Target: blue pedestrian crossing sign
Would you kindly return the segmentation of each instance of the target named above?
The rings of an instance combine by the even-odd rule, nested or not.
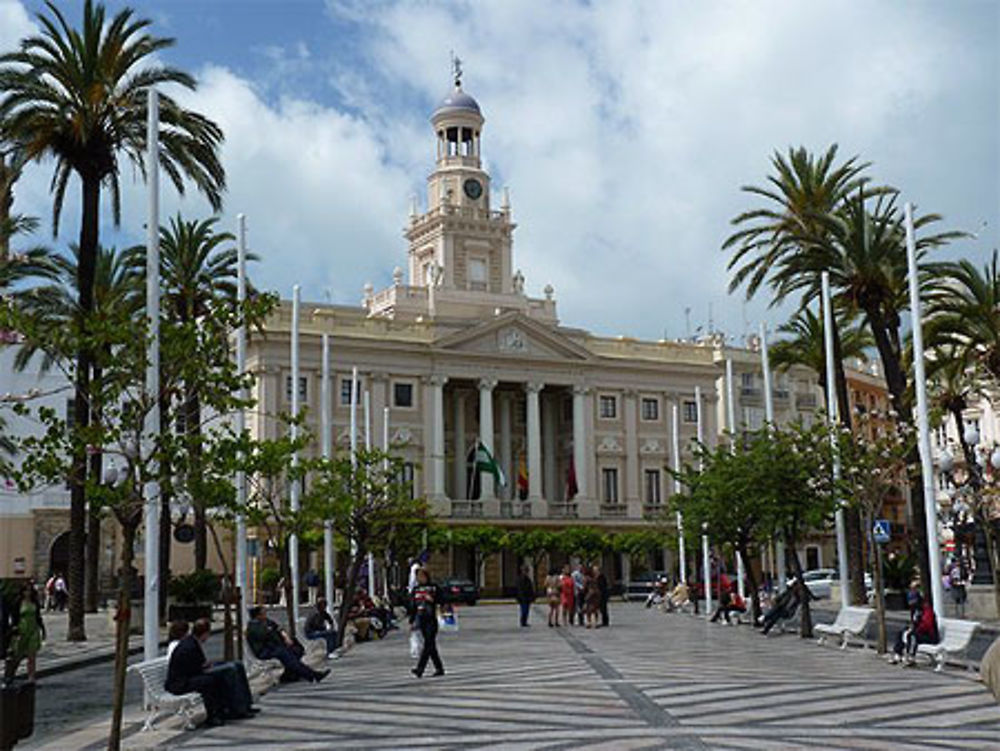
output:
[[[873,536],[877,544],[878,543],[887,543],[890,539],[890,524],[888,520],[882,519],[874,520],[873,529]]]

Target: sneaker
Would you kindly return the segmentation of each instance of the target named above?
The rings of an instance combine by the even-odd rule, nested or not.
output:
[[[422,678],[422,673],[418,672],[416,668],[412,668],[410,672],[417,678]]]
[[[328,661],[329,660],[334,660],[339,659],[341,655],[336,651],[332,652],[330,652],[327,656]]]
[[[441,671],[435,671],[432,675],[432,677],[437,677],[446,675],[444,670],[439,670]]]
[[[316,672],[313,679],[317,683],[321,681],[331,673],[330,669],[324,669],[324,670]]]

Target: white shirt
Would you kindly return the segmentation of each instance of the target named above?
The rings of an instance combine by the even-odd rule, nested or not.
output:
[[[412,593],[417,585],[417,573],[420,567],[419,563],[415,561],[411,566],[409,574],[408,585],[408,590]]]

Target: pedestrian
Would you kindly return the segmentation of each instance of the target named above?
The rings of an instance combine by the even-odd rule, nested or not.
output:
[[[304,633],[307,639],[321,639],[325,640],[328,659],[334,659],[337,655],[335,651],[338,646],[338,636],[333,619],[327,609],[327,601],[325,597],[319,597],[316,601],[313,612],[307,619],[304,625]]]
[[[949,573],[950,585],[950,591],[955,607],[955,614],[956,618],[964,618],[965,614],[965,606],[967,599],[967,578],[963,559],[959,558],[953,565]]]
[[[560,604],[560,608],[563,622],[568,625],[572,625],[574,606],[575,601],[574,592],[574,582],[570,572],[570,567],[567,563],[563,568],[560,580],[560,589],[561,593]]]
[[[528,566],[522,566],[520,570],[520,575],[517,586],[517,599],[520,611],[520,627],[529,627],[528,619],[531,605],[535,598],[535,588],[530,576]]]
[[[583,572],[584,566],[580,562],[574,569],[572,574],[574,582],[574,607],[575,621],[579,626],[584,626],[584,598],[583,593],[585,576]]]
[[[609,622],[608,604],[610,593],[607,579],[599,565],[594,565],[594,577],[600,598],[599,609],[601,620],[599,627],[609,627]]]
[[[411,628],[419,631],[423,639],[423,647],[417,665],[411,672],[418,678],[422,678],[428,660],[433,661],[435,669],[434,676],[442,676],[445,672],[437,647],[438,622],[437,609],[441,601],[440,589],[431,580],[429,572],[424,566],[417,571],[417,585],[414,590],[410,618]]]
[[[57,611],[65,611],[68,601],[68,591],[66,581],[61,573],[57,573],[54,585],[54,592]]]
[[[316,570],[312,568],[306,573],[305,582],[308,593],[308,604],[313,607],[316,604],[320,582],[320,578]]]
[[[922,644],[936,644],[939,640],[938,628],[935,614],[929,601],[925,600],[918,592],[911,600],[911,606],[910,625],[899,633],[890,660],[894,664],[899,663],[905,654],[904,665],[915,665],[915,658],[918,646]]]
[[[15,635],[13,643],[13,654],[14,664],[9,674],[16,674],[17,667],[22,659],[27,659],[27,675],[29,681],[34,682],[36,675],[36,657],[46,636],[46,632],[42,616],[42,609],[34,582],[28,582],[22,589]]]
[[[560,625],[559,618],[559,611],[561,587],[561,578],[555,568],[550,568],[549,574],[545,579],[547,601],[549,606],[548,623],[548,627],[557,627]]]
[[[585,569],[584,594],[584,601],[586,624],[587,629],[598,627],[598,615],[600,608],[601,594],[596,579],[593,574],[593,569]]]
[[[56,574],[52,573],[46,582],[44,589],[45,591],[45,601],[44,605],[46,611],[50,611],[54,610],[56,605],[55,588]]]

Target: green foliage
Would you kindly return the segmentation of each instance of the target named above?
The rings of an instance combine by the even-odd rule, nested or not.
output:
[[[642,529],[632,531],[622,532],[614,534],[609,542],[609,547],[613,550],[627,555],[633,564],[642,564],[649,552],[660,549],[666,544],[668,535],[664,531],[656,529]]]
[[[208,569],[201,569],[192,572],[171,577],[169,585],[169,594],[179,602],[187,604],[199,604],[214,603],[218,598],[220,590],[220,584],[218,576],[212,571]]]
[[[552,546],[557,550],[568,555],[576,555],[588,559],[595,559],[611,546],[607,535],[592,527],[576,526],[570,526],[556,533]]]
[[[883,563],[885,586],[889,589],[902,591],[908,588],[916,573],[916,560],[910,553],[904,554],[892,554],[886,557]]]
[[[281,578],[281,573],[279,568],[275,566],[266,566],[261,569],[260,574],[260,584],[261,588],[267,591],[273,591],[277,586]]]
[[[537,528],[524,531],[512,532],[508,537],[508,548],[519,557],[528,558],[535,558],[541,554],[555,549],[555,536],[553,532]]]

